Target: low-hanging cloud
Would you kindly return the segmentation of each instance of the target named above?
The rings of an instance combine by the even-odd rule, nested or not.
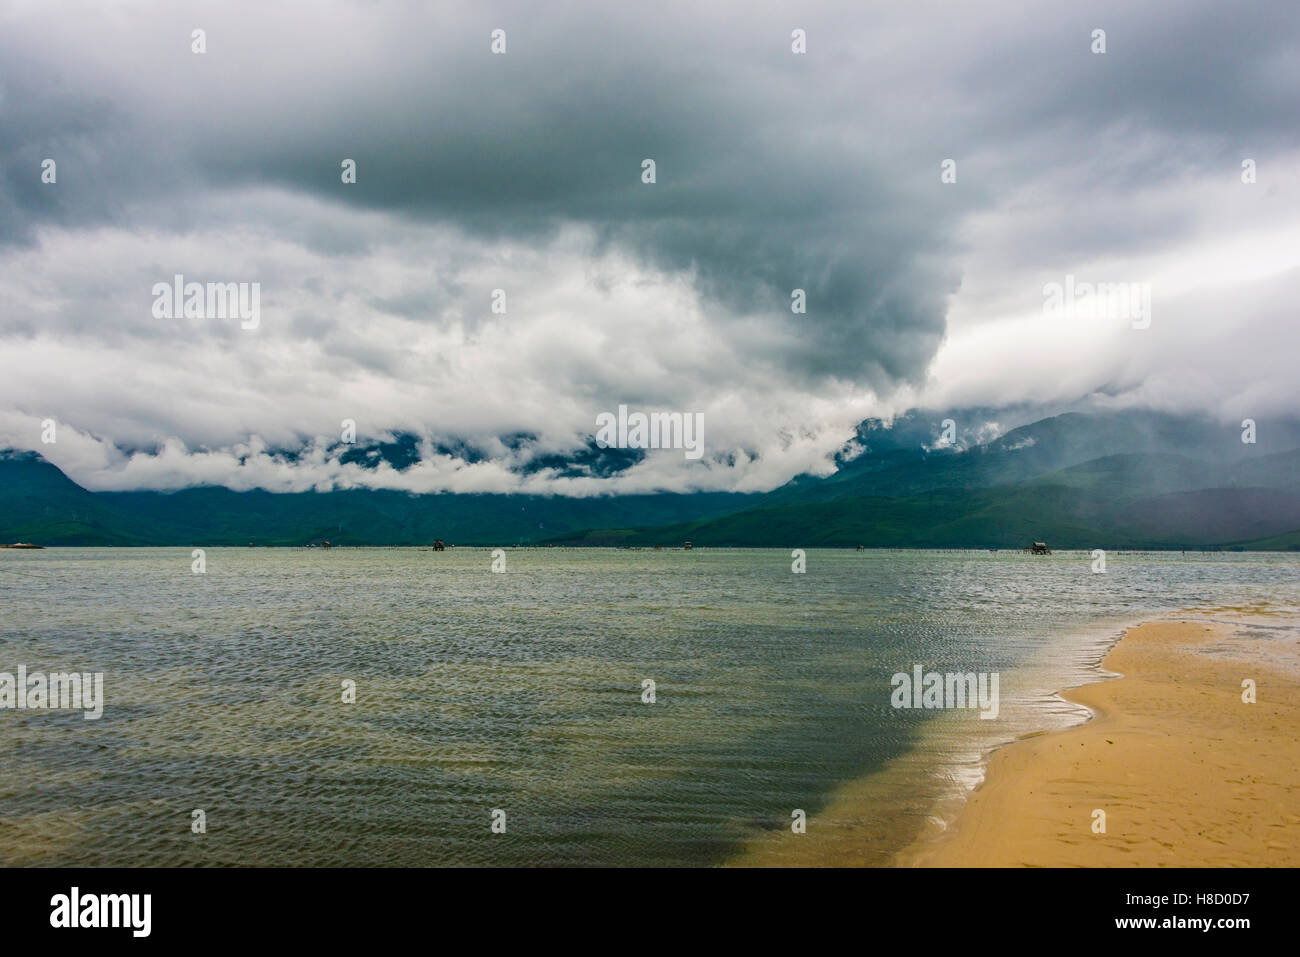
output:
[[[104,10],[17,3],[0,15],[0,381],[1,443],[34,448],[36,423],[53,416],[103,453],[40,449],[94,487],[167,487],[210,482],[288,489],[369,484],[422,490],[626,491],[771,487],[802,471],[825,472],[860,420],[915,405],[1054,403],[1102,392],[1178,407],[1286,405],[1296,393],[1259,338],[1287,334],[1277,320],[1297,285],[1284,260],[1265,277],[1225,261],[1216,304],[1249,298],[1251,336],[1227,334],[1202,307],[1209,300],[1177,282],[1151,337],[1048,327],[1035,310],[1041,284],[1071,270],[1127,281],[1129,270],[1165,268],[1228,236],[1246,241],[1258,215],[1283,234],[1300,220],[1300,183],[1282,172],[1300,153],[1291,115],[1300,28],[1284,2],[1233,12],[1211,4],[905,5],[889,8],[665,4],[653,12],[566,5],[300,3],[126,4]],[[347,466],[328,453],[277,459],[276,450],[328,449],[346,418],[370,439],[399,432],[489,449],[505,435],[537,435],[536,454],[568,454],[586,447],[597,414],[624,404],[705,414],[709,454],[699,464],[659,452],[612,476],[575,478],[538,470],[504,447],[488,462],[442,457],[405,476]],[[198,281],[259,281],[264,319],[254,334],[216,320],[154,320],[148,290],[178,273]],[[1204,366],[1202,387],[1169,394],[1175,363]],[[1259,158],[1261,182],[1248,188],[1237,177],[1243,156]],[[1196,330],[1194,355],[1167,338],[1176,327]],[[58,160],[58,184],[40,182],[45,157]],[[1107,53],[1090,51],[1093,29],[1107,29]],[[940,182],[940,162],[955,158],[956,183]],[[808,53],[791,52],[793,29],[806,30]],[[356,184],[340,182],[344,158],[357,162]],[[791,313],[792,290],[805,290],[807,314]],[[204,29],[207,53],[191,53],[191,31]],[[492,30],[505,30],[506,54],[490,52]],[[640,181],[644,158],[655,159],[656,183]],[[508,297],[504,315],[489,309],[494,289]]]

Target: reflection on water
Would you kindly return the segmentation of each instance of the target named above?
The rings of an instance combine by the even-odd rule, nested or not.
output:
[[[1300,555],[1111,553],[1105,575],[1093,575],[1087,553],[808,551],[807,574],[792,575],[789,551],[509,549],[506,574],[493,574],[487,549],[209,549],[206,575],[191,574],[189,549],[54,549],[0,553],[0,669],[104,671],[107,705],[97,723],[72,712],[0,711],[0,863],[12,864],[149,865],[624,865],[709,864],[780,852],[795,807],[819,826],[806,835],[846,862],[883,862],[913,837],[946,789],[976,779],[985,748],[1031,729],[1078,719],[1052,692],[1080,679],[1125,622],[1197,604],[1300,604]],[[917,664],[929,669],[1001,673],[998,720],[980,721],[977,712],[898,711],[890,707],[890,676]],[[824,811],[857,794],[856,826]],[[190,813],[205,810],[209,833],[191,834]],[[493,808],[507,811],[507,833],[489,831]],[[356,681],[357,703],[341,703],[341,682]],[[645,678],[656,681],[656,703],[641,702]]]

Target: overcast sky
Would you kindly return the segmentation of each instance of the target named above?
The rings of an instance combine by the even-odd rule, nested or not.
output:
[[[120,2],[85,4],[8,0],[0,9],[0,446],[37,449],[89,488],[173,488],[201,482],[288,489],[367,484],[423,491],[771,489],[799,472],[823,472],[863,418],[923,409],[1136,405],[1237,419],[1295,412],[1300,281],[1300,7],[1294,2],[764,3]],[[592,439],[597,414],[618,408],[704,413],[704,457],[657,451],[612,480],[521,471],[530,456],[577,451]],[[152,287],[180,273],[189,281],[260,283],[260,322],[154,317]],[[1045,312],[1044,285],[1076,281],[1150,283],[1151,323]],[[404,474],[338,464],[341,420],[355,419],[360,443],[408,432],[428,440],[426,460]],[[455,445],[478,449],[473,463],[433,451]],[[58,421],[57,443],[40,443],[43,419]],[[806,290],[807,314],[790,311],[793,289]],[[356,184],[342,183],[342,160],[356,160]],[[491,311],[493,289],[505,290],[506,314]],[[806,54],[791,51],[793,30],[806,31]],[[56,183],[41,182],[44,159],[56,161]],[[656,183],[641,182],[645,158],[656,161]],[[506,53],[491,52],[494,29],[505,30]],[[205,30],[206,53],[193,53],[193,30]],[[291,463],[271,453],[310,449]]]

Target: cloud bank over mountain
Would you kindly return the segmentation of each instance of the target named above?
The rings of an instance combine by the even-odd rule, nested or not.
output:
[[[1300,14],[1284,1],[1234,9],[1211,3],[902,5],[880,11],[842,2],[798,11],[777,4],[659,5],[654,10],[525,4],[281,3],[118,4],[99,9],[19,1],[0,13],[0,446],[34,448],[91,489],[173,488],[202,483],[287,490],[341,487],[586,494],[700,489],[767,490],[800,473],[826,474],[862,419],[918,408],[1126,406],[1264,419],[1296,409],[1294,306],[1300,287],[1300,133],[1294,121]],[[620,406],[704,414],[706,445],[701,460],[654,449],[612,468],[563,466],[590,453],[597,415]],[[261,284],[261,322],[154,317],[151,289],[178,274],[197,282]],[[1045,314],[1043,287],[1070,276],[1082,282],[1150,284],[1151,323]],[[415,435],[419,461],[404,468],[350,461],[339,441],[344,420],[354,421],[361,446]],[[44,420],[58,422],[58,442],[40,443]],[[807,314],[791,312],[792,290],[806,291]],[[806,31],[807,53],[791,52],[794,29]],[[57,181],[41,182],[44,159],[56,160]],[[342,182],[343,160],[356,161],[356,183]],[[506,53],[491,52],[495,29],[505,30]],[[192,53],[193,30],[202,28],[207,52]],[[655,183],[641,181],[645,158],[655,160]]]

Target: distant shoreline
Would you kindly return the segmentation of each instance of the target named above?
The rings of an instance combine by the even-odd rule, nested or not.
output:
[[[764,545],[734,544],[716,545],[694,544],[688,549],[681,545],[633,546],[605,544],[511,543],[485,541],[447,544],[446,549],[526,549],[607,550],[661,552],[724,550],[789,550],[796,547],[808,551],[919,552],[939,553],[982,552],[1000,555],[1022,555],[1028,550],[1018,547],[891,545],[867,545],[859,548],[853,545]],[[310,544],[215,543],[195,540],[183,543],[129,544],[2,544],[0,549],[22,550],[69,549],[129,549],[202,548],[306,550],[389,549],[434,550],[434,543],[406,544],[332,544],[324,546]],[[1270,554],[1293,555],[1300,551],[1296,548],[1250,548],[1240,547],[1214,548],[1198,546],[1194,547],[1112,547],[1104,549],[1108,555],[1128,555],[1181,553],[1190,554]],[[1058,546],[1053,548],[1054,553],[1086,554],[1093,549],[1089,546]]]

